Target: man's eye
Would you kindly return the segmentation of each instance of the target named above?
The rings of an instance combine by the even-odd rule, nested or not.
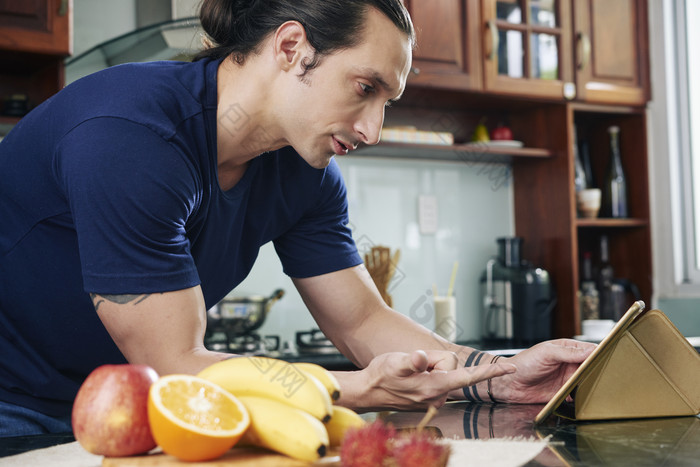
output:
[[[359,85],[361,89],[364,94],[369,94],[375,91],[373,87],[370,85],[363,83],[359,83]]]

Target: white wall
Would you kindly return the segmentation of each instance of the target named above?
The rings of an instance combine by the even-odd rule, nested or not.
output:
[[[399,159],[386,159],[342,157],[337,159],[347,185],[351,225],[359,250],[364,252],[369,244],[387,246],[393,251],[400,248],[401,256],[397,267],[396,282],[390,289],[395,309],[433,329],[433,316],[426,313],[423,304],[433,283],[443,290],[447,289],[454,261],[460,262],[456,282],[458,340],[477,339],[480,335],[480,298],[479,279],[488,259],[497,253],[496,237],[512,235],[514,231],[512,187],[509,180],[502,186],[505,166],[450,162],[410,161]],[[267,295],[280,286],[288,294],[273,306],[269,318],[260,329],[261,334],[280,334],[283,339],[293,339],[295,330],[307,330],[316,327],[289,278],[284,276],[273,248],[269,245],[263,249],[251,275],[229,295]],[[418,226],[418,195],[435,195],[438,201],[438,229],[436,234],[420,234]]]
[[[172,7],[173,19],[177,19],[190,17],[198,15],[198,7],[201,1],[202,0],[172,0]]]
[[[98,44],[126,33],[132,31],[136,28],[136,0],[74,0],[74,56],[81,54]]]

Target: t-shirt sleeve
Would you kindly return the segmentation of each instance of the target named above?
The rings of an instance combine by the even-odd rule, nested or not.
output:
[[[145,126],[121,118],[101,117],[84,122],[65,136],[57,148],[54,161],[56,179],[66,194],[77,234],[85,291],[97,293],[147,293],[177,290],[198,285],[199,279],[185,231],[187,220],[199,201],[197,197],[199,181],[191,162],[173,145]]]
[[[320,187],[318,200],[292,228],[274,242],[275,248],[282,263],[285,274],[291,277],[302,278],[325,274],[361,264],[362,260],[358,252],[348,225],[348,208],[345,184],[337,164],[333,160],[325,171]]]

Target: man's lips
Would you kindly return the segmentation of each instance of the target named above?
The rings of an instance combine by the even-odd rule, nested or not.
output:
[[[351,144],[346,143],[340,140],[333,136],[333,149],[336,155],[346,155],[350,150],[355,149],[356,146]]]

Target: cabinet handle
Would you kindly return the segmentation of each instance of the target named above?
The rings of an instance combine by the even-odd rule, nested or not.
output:
[[[579,32],[577,35],[577,68],[581,70],[587,67],[590,61],[591,51],[591,43],[590,38],[586,34]]]
[[[491,39],[491,49],[487,55],[488,60],[492,60],[496,59],[499,45],[499,39],[498,28],[493,20],[489,20],[487,23],[488,29],[490,33]]]
[[[69,0],[61,0],[61,2],[58,11],[58,16],[65,16],[68,12],[68,10]]]
[[[420,68],[411,66],[410,72],[414,74],[415,75],[419,75],[420,73]]]

